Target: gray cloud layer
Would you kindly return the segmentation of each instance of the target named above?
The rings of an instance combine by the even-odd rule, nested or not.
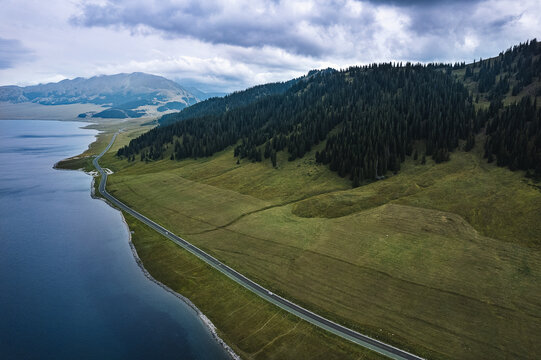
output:
[[[321,7],[316,14],[300,17],[281,12],[280,5],[273,2],[260,3],[261,7],[251,7],[247,1],[245,9],[232,7],[230,2],[210,1],[203,4],[199,1],[188,1],[180,3],[168,1],[133,1],[115,0],[103,5],[88,4],[83,6],[82,14],[72,18],[73,23],[89,27],[122,25],[135,30],[140,26],[145,26],[155,30],[163,31],[167,36],[186,36],[215,44],[223,44],[246,47],[261,47],[266,45],[281,48],[298,54],[313,55],[320,55],[325,51],[325,47],[309,35],[299,31],[299,21],[306,21],[312,25],[326,27],[336,24],[336,10],[331,6],[326,6],[329,10],[324,18],[320,18]]]
[[[427,60],[435,58],[447,58],[474,37],[490,41],[511,35],[505,33],[507,25],[520,18],[521,14],[498,13],[490,1],[404,1],[364,2],[341,0],[300,3],[292,1],[254,1],[242,2],[217,1],[203,2],[190,0],[180,2],[166,1],[113,0],[102,5],[88,4],[83,6],[80,14],[71,18],[74,24],[90,27],[124,26],[134,31],[152,30],[161,32],[169,37],[189,37],[213,44],[222,44],[244,47],[275,47],[299,55],[317,57],[332,55],[372,58],[382,45],[388,54],[397,58],[410,56],[410,60]],[[407,37],[417,42],[415,46],[407,48]],[[492,15],[484,16],[492,10]]]
[[[25,48],[19,40],[12,39],[8,39],[0,38],[0,69],[7,69],[12,67],[21,61],[28,60],[31,53],[28,49]]]

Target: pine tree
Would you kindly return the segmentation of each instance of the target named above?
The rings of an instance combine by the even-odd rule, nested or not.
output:
[[[270,156],[272,164],[273,167],[276,168],[277,164],[276,150],[273,149],[271,152]]]

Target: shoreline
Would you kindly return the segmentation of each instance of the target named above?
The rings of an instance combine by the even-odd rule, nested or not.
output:
[[[138,266],[143,273],[145,277],[163,289],[176,297],[191,308],[197,315],[200,320],[210,333],[213,338],[224,350],[230,359],[235,360],[242,360],[240,356],[218,335],[216,326],[212,322],[191,300],[162,283],[153,277],[144,266],[144,265],[137,252],[135,245],[132,240],[132,233],[122,211],[116,207],[97,193],[96,194],[95,182],[98,176],[92,172],[88,172],[83,169],[66,169],[57,167],[57,164],[65,160],[72,159],[68,158],[59,161],[53,165],[54,170],[81,171],[92,177],[90,194],[93,199],[101,200],[114,209],[119,211],[123,222],[128,231],[128,243],[135,261]]]
[[[144,266],[137,252],[135,245],[132,240],[132,233],[122,211],[120,211],[122,219],[128,230],[129,238],[128,242],[135,261],[143,273],[148,279],[156,284],[182,301],[193,310],[194,310],[199,318],[208,329],[215,341],[217,341],[227,354],[232,360],[241,360],[241,357],[235,353],[233,349],[218,335],[215,326],[208,317],[201,312],[194,303],[186,297],[175,291],[166,285],[162,283],[153,277]],[[101,199],[101,197],[95,197]]]

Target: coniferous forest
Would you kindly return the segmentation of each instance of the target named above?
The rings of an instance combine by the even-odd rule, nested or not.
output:
[[[179,113],[168,115],[160,120],[161,125],[133,140],[116,154],[129,160],[153,161],[167,157],[173,160],[210,156],[230,146],[234,146],[234,156],[252,161],[270,161],[277,167],[276,152],[287,151],[289,161],[304,157],[315,145],[325,141],[323,149],[315,153],[315,160],[328,166],[342,177],[349,176],[356,187],[364,180],[378,179],[390,171],[397,173],[406,156],[431,157],[437,162],[447,161],[463,139],[465,151],[474,148],[476,134],[486,133],[485,156],[489,162],[495,161],[500,166],[508,166],[511,170],[522,169],[541,175],[541,113],[535,100],[541,90],[531,85],[539,82],[541,71],[541,44],[532,40],[501,53],[495,58],[470,64],[376,64],[337,71],[331,69],[310,72],[307,76],[284,83],[268,84],[232,94],[224,98],[214,98],[192,106]],[[509,106],[503,106],[505,96],[524,95]],[[484,108],[477,105],[480,98],[490,104]],[[454,76],[455,71],[463,71],[463,77]],[[421,155],[416,144],[423,144]]]
[[[193,105],[185,109],[181,112],[164,115],[159,120],[160,125],[167,125],[181,120],[209,115],[217,115],[226,111],[248,105],[263,97],[283,93],[295,83],[298,79],[293,79],[289,81],[281,83],[271,83],[253,87],[244,91],[236,92],[224,97],[218,97],[207,99],[208,100]]]

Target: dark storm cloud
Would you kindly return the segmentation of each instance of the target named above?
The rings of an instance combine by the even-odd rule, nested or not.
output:
[[[283,49],[296,54],[318,56],[332,50],[333,44],[320,41],[321,35],[336,25],[368,29],[371,23],[371,18],[368,13],[354,19],[344,16],[343,1],[328,2],[315,4],[313,11],[301,14],[293,12],[283,13],[289,8],[280,2],[253,2],[261,6],[259,10],[254,6],[245,10],[232,8],[228,2],[206,2],[204,6],[198,1],[189,1],[181,3],[162,2],[158,3],[113,1],[103,5],[85,5],[80,15],[72,18],[72,23],[88,27],[121,25],[133,30],[140,26],[144,26],[164,32],[168,37],[186,36],[214,44],[224,44],[245,47],[256,47],[271,46]]]
[[[476,9],[481,6],[481,2],[475,2],[470,2],[459,3],[451,2],[443,2],[436,8],[433,3],[429,6],[415,6],[409,9],[408,14],[412,20],[410,28],[415,34],[420,35],[428,34],[442,36],[452,33],[460,33],[467,29],[475,29],[476,32],[486,34],[498,32],[505,26],[516,20],[520,16],[512,16],[504,14],[496,15],[496,19],[491,21],[476,16]]]
[[[408,5],[408,16],[412,20],[408,29],[415,38],[425,38],[426,46],[410,53],[412,59],[423,61],[442,60],[456,58],[457,53],[461,55],[456,46],[465,45],[468,38],[476,38],[480,43],[475,47],[480,49],[480,56],[493,56],[508,47],[519,41],[527,40],[519,35],[509,31],[513,24],[519,20],[522,14],[514,15],[509,15],[503,12],[490,9],[490,3],[481,1],[473,2],[454,2],[440,1],[436,7],[433,3],[425,5],[422,1],[415,5]],[[491,15],[482,17],[483,13]]]
[[[457,0],[415,1],[297,0],[282,1],[262,0],[213,0],[209,1],[179,0],[109,0],[99,5],[83,3],[77,14],[71,17],[71,24],[90,28],[99,27],[128,29],[132,34],[155,34],[167,40],[180,39],[193,39],[212,46],[231,62],[254,65],[271,72],[293,69],[297,66],[283,54],[288,54],[297,60],[302,58],[329,64],[354,64],[395,60],[418,61],[470,61],[474,58],[491,56],[514,44],[534,37],[540,22],[530,15],[541,7],[535,0],[523,0],[519,4],[509,0]]]
[[[509,23],[515,21],[517,15],[509,15],[507,10],[499,16],[492,15],[491,22],[479,15],[479,8],[490,14],[492,4],[485,1],[449,0],[430,1],[426,0],[406,1],[395,0],[362,2],[349,0],[295,2],[291,1],[269,1],[259,0],[234,2],[230,1],[167,1],[113,0],[101,5],[87,4],[82,7],[79,15],[72,17],[72,23],[88,27],[125,27],[135,32],[150,29],[161,32],[165,38],[190,37],[207,43],[260,48],[267,46],[282,49],[293,54],[318,58],[329,56],[351,56],[359,59],[359,54],[370,60],[381,52],[378,47],[385,46],[385,56],[407,57],[415,62],[433,58],[448,58],[451,54],[460,55],[454,47],[467,43],[473,34],[487,38],[513,36],[501,32]],[[406,44],[408,37],[415,39],[412,47]],[[396,22],[401,24],[399,29],[392,29]],[[384,18],[390,11],[395,18]]]
[[[14,66],[21,61],[28,60],[31,54],[31,52],[23,46],[19,40],[12,39],[8,39],[0,38],[0,69],[5,69],[10,68]]]
[[[455,4],[476,3],[481,1],[479,0],[379,0],[377,1],[373,0],[369,2],[377,5],[386,4],[399,6],[404,7],[420,6],[429,7],[436,7],[447,4]]]

